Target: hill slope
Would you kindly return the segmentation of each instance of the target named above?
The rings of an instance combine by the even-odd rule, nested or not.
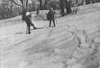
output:
[[[26,35],[25,33],[26,29],[26,25],[25,23],[21,23],[17,24],[1,26],[0,29],[0,40],[1,60],[0,65],[1,63],[1,68],[64,68],[62,67],[67,68],[100,68],[99,64],[100,64],[100,24],[100,3],[95,3],[97,4],[93,4],[82,6],[79,7],[79,10],[77,14],[69,15],[59,18],[56,20],[57,24],[57,27],[53,28],[46,28],[37,30],[31,30],[32,33],[30,35]],[[48,27],[48,21],[33,21],[37,27],[47,26]],[[17,21],[13,21],[11,22],[15,22]],[[21,20],[20,22],[22,22]],[[7,20],[6,21],[7,23]]]

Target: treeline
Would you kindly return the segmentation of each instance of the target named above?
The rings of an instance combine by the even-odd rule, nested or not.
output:
[[[5,19],[13,17],[20,15],[22,15],[24,17],[25,14],[24,14],[26,10],[31,11],[36,11],[37,9],[42,10],[49,9],[50,5],[52,7],[56,6],[54,7],[57,9],[61,8],[59,6],[60,3],[59,0],[0,0],[0,19]]]
[[[100,2],[100,0],[60,0],[60,3],[61,13],[63,17],[63,14],[70,14],[72,12],[71,7],[75,7],[75,5],[80,6],[81,5],[85,5],[93,3]],[[66,13],[64,10],[66,7]]]
[[[61,9],[61,13],[68,13],[69,12],[70,14],[69,10],[72,6],[72,5],[74,2],[78,4],[79,5],[90,4],[91,3],[100,2],[100,0],[0,0],[0,19],[5,19],[20,15],[22,14],[22,20],[24,18],[25,14],[25,13],[27,10],[30,11],[34,11],[38,9],[39,10],[45,10],[50,8],[48,7],[53,7],[55,9]],[[69,11],[64,12],[64,11],[65,7],[67,11],[68,10]]]
[[[18,6],[17,6],[12,2],[8,0],[2,0],[0,4],[0,19],[5,19],[13,17],[21,14],[21,10],[23,10]]]

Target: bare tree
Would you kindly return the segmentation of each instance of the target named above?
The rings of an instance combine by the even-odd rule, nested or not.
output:
[[[64,16],[64,12],[65,14],[64,9],[64,0],[60,0],[60,4],[61,12],[62,16]]]
[[[26,19],[25,18],[25,15],[27,10],[28,0],[10,0],[12,2],[16,5],[22,7],[22,20]],[[21,4],[18,3],[18,1],[20,1]]]
[[[72,13],[71,12],[71,0],[65,0],[66,8],[67,15],[68,14]]]
[[[86,0],[86,4],[90,4],[90,0]]]
[[[49,0],[45,0],[44,5],[45,10],[46,8],[46,6]]]
[[[10,11],[9,4],[9,0],[2,0],[2,3],[0,5],[0,10],[1,8],[0,15],[3,20],[4,19],[10,17],[11,12]]]
[[[42,11],[43,7],[42,4],[42,0],[39,0],[40,4],[40,8]]]

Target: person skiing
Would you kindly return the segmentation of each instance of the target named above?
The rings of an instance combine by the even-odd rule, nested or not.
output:
[[[53,8],[50,8],[50,9],[47,15],[47,19],[49,20],[49,27],[51,27],[51,23],[53,20],[54,28],[56,26],[55,23],[55,15],[54,17],[55,12],[54,12]]]
[[[31,20],[31,13],[30,12],[26,12],[25,19],[24,19],[27,25],[27,29],[26,34],[28,34],[32,33],[30,31],[30,26],[33,26],[34,29],[37,29],[34,25]],[[27,33],[27,32],[28,32],[29,33]]]

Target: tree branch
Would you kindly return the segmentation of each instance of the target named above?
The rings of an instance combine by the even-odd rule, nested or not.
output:
[[[23,7],[23,6],[17,3],[13,0],[9,0],[12,2],[16,5],[22,7]]]
[[[23,5],[23,0],[21,0],[20,1]]]
[[[26,8],[27,10],[28,0],[26,2]]]

